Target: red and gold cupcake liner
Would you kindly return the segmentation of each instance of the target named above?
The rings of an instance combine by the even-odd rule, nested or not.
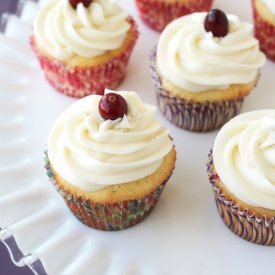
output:
[[[268,245],[272,246],[275,245],[275,217],[268,219],[266,216],[258,217],[256,213],[251,213],[251,209],[241,209],[241,207],[232,200],[227,198],[219,186],[220,179],[218,175],[215,171],[213,161],[212,152],[210,152],[207,167],[208,176],[214,192],[214,195],[218,212],[225,224],[231,231],[240,237],[244,239],[253,243],[264,245]]]
[[[162,81],[156,69],[156,49],[153,49],[150,55],[150,69],[152,78],[154,83],[157,96],[157,103],[162,114],[172,123],[177,126],[186,130],[197,132],[206,132],[218,129],[228,121],[239,113],[243,104],[244,97],[240,97],[236,99],[210,102],[197,102],[183,99],[168,92],[162,85]]]
[[[128,48],[124,52],[105,63],[100,65],[88,67],[71,67],[66,64],[66,62],[50,58],[40,53],[36,46],[34,37],[31,37],[31,45],[37,56],[41,67],[43,70],[46,78],[51,85],[58,91],[68,96],[77,98],[81,98],[91,94],[103,94],[105,88],[114,89],[121,83],[125,76],[129,59],[139,34],[137,29],[137,25],[133,19],[129,19],[132,26],[133,32],[132,40]]]
[[[253,10],[255,37],[259,40],[260,48],[266,55],[271,60],[275,61],[275,25],[273,25],[264,19],[258,12],[255,5],[255,0],[252,0]]]
[[[136,0],[137,5],[141,19],[151,28],[157,31],[161,32],[165,27],[169,23],[173,20],[179,17],[195,12],[203,11],[207,11],[211,8],[213,0],[208,0],[186,1],[180,1],[170,2],[163,0]]]
[[[46,157],[45,158],[47,174],[50,180],[64,200],[67,205],[76,218],[88,226],[97,229],[107,231],[113,231],[125,229],[133,226],[141,222],[148,216],[155,206],[170,176],[152,192],[142,198],[131,200],[125,200],[120,202],[110,203],[99,203],[73,194],[66,190],[56,181],[53,173],[46,153],[45,152]]]

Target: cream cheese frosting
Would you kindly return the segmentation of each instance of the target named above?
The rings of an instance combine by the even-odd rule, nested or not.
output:
[[[265,59],[264,55],[259,50],[259,44],[253,35],[253,24],[241,22],[235,15],[227,15],[229,23],[229,32],[225,37],[221,38],[214,37],[211,32],[206,32],[204,28],[204,20],[207,13],[202,12],[184,16],[170,23],[161,34],[157,48],[157,68],[161,76],[180,88],[186,90],[193,92],[201,92],[214,89],[226,89],[232,84],[246,84],[252,81],[257,77],[259,68],[263,66]]]
[[[169,131],[161,126],[160,122],[155,119],[156,106],[142,103],[138,95],[134,92],[126,92],[122,91],[117,93],[124,97],[128,106],[128,113],[122,118],[115,120],[104,120],[99,113],[98,106],[101,96],[97,95],[88,96],[76,102],[61,114],[55,123],[49,135],[48,142],[48,156],[51,164],[57,173],[70,183],[84,190],[91,191],[104,188],[110,185],[119,184],[137,180],[145,177],[156,171],[161,165],[165,156],[169,153],[173,146],[171,139],[169,137]]]
[[[221,180],[234,195],[244,202],[253,206],[266,208],[275,210],[275,110],[262,110],[245,113],[236,117],[229,122],[221,129],[216,138],[213,149],[213,157],[215,168]]]
[[[273,0],[259,0],[261,1],[265,4],[272,14],[273,13],[275,16],[275,1]]]
[[[107,51],[118,49],[122,45],[127,34],[131,26],[127,19],[129,15],[118,6],[114,0],[94,0],[87,8],[80,2],[75,10],[68,0],[49,0],[46,4],[42,6],[35,20],[34,27],[34,36],[37,41],[39,46],[43,48],[48,54],[60,60],[66,60],[76,55],[87,58],[92,58],[103,54]]]

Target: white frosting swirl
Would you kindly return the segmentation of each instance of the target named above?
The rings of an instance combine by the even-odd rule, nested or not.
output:
[[[254,206],[275,210],[275,110],[261,110],[246,113],[238,116],[226,124],[220,131],[215,141],[213,151],[213,158],[215,167],[218,174],[222,181],[232,193],[244,202]]]
[[[72,184],[88,191],[103,188],[109,185],[124,183],[140,179],[155,172],[161,165],[164,157],[169,153],[173,145],[168,133],[155,118],[156,107],[148,104],[143,104],[138,96],[135,92],[117,92],[126,100],[128,107],[128,113],[121,119],[113,120],[104,120],[99,113],[98,106],[101,96],[97,95],[88,96],[76,102],[61,114],[54,125],[50,133],[48,141],[48,154],[51,165],[59,175]]]
[[[162,76],[175,85],[182,89],[194,92],[200,92],[212,89],[226,89],[232,84],[246,84],[254,80],[257,76],[258,70],[265,63],[265,57],[259,50],[258,42],[253,36],[253,25],[241,22],[235,15],[227,15],[229,22],[229,32],[225,37],[221,38],[213,37],[212,32],[206,32],[204,28],[204,20],[207,13],[194,13],[175,20],[167,26],[161,35],[157,49],[157,69]]]
[[[76,10],[71,5],[69,0],[51,0],[41,8],[36,18],[34,25],[34,35],[40,47],[41,47],[52,56],[60,60],[66,60],[76,55],[87,58],[90,58],[101,55],[107,51],[117,49],[122,45],[125,38],[130,27],[130,23],[127,21],[128,13],[124,11],[112,0],[93,0],[87,9],[82,3],[78,4]]]
[[[272,13],[275,15],[275,1],[273,0],[261,0],[267,7],[270,11]]]

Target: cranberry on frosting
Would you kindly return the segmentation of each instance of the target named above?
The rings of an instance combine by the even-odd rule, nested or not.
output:
[[[229,31],[229,25],[228,20],[226,14],[222,11],[218,9],[212,9],[206,16],[204,22],[204,27],[207,32],[212,32],[215,37],[223,37],[227,35]]]
[[[51,56],[59,60],[67,60],[76,56],[87,58],[93,58],[101,55],[105,53],[119,48],[123,43],[131,26],[128,20],[129,13],[120,8],[116,2],[111,0],[75,1],[77,0],[49,0],[39,11],[34,23],[34,36],[39,47]]]
[[[74,9],[76,9],[78,4],[82,3],[85,7],[87,7],[91,4],[92,0],[69,0],[70,3]]]
[[[204,23],[207,13],[203,12],[184,16],[174,21],[167,26],[161,34],[157,48],[157,52],[156,63],[158,72],[162,77],[181,89],[193,92],[202,92],[210,90],[222,90],[226,89],[233,84],[246,84],[255,80],[258,76],[260,68],[264,65],[265,59],[264,55],[259,49],[259,45],[258,40],[254,38],[253,31],[253,25],[249,23],[243,22],[235,15],[226,15],[229,26],[228,34],[221,40],[213,35],[212,31],[216,34],[213,26],[211,33],[205,30]]]
[[[117,94],[116,98],[123,98],[127,103],[127,114],[123,112],[123,117],[113,120],[109,119],[105,120],[100,113],[99,108],[99,103],[102,98],[100,95],[93,95],[85,97],[76,102],[61,114],[53,126],[48,139],[48,154],[50,162],[55,169],[57,173],[70,183],[84,190],[92,191],[104,188],[110,185],[134,181],[145,177],[156,171],[161,165],[165,156],[169,153],[173,146],[172,142],[169,136],[169,131],[162,126],[155,116],[157,110],[156,106],[143,103],[138,95],[134,92],[130,92],[124,91],[116,92],[109,90],[105,90],[105,94],[113,98],[113,93]]]
[[[105,120],[109,119],[111,120],[115,120],[119,118],[121,118],[126,114],[127,114],[128,109],[127,104],[124,98],[120,95],[116,93],[106,93],[101,99],[99,103],[99,111],[101,115]]]

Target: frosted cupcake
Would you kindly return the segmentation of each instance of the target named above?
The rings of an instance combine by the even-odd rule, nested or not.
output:
[[[261,110],[245,113],[238,116],[230,121],[221,129],[216,138],[208,165],[208,174],[213,188],[219,214],[229,229],[239,236],[254,243],[266,245],[275,245],[275,225],[274,221],[275,215],[275,116],[275,110]]]
[[[174,168],[176,156],[175,150],[168,130],[164,129],[155,118],[156,107],[142,103],[136,92],[109,92],[103,96],[97,95],[88,96],[75,103],[62,113],[53,126],[48,139],[47,165],[48,175],[67,204],[76,217],[85,224],[91,227],[103,230],[119,230],[135,225],[144,219],[154,207]]]
[[[251,24],[242,22],[234,15],[225,15],[221,10],[213,10],[208,13],[196,13],[179,18],[170,23],[161,34],[157,47],[150,56],[152,77],[156,87],[159,108],[166,118],[177,126],[187,130],[201,132],[214,130],[219,128],[230,119],[239,113],[245,97],[249,94],[256,84],[259,76],[259,70],[265,62],[264,54],[260,52],[258,42],[253,36],[253,28]]]
[[[254,21],[255,31],[255,35],[259,41],[261,50],[267,55],[267,57],[274,61],[275,61],[275,0],[252,0],[253,6]]]
[[[209,11],[211,7],[213,0],[136,0],[136,2],[140,16],[144,23],[153,29],[157,31],[162,31],[168,23],[175,19],[184,15],[190,14],[194,12]]]
[[[130,15],[119,7],[113,0],[57,0],[49,0],[46,5],[42,6],[35,20],[31,44],[38,58],[46,78],[53,87],[58,91],[64,94],[74,97],[82,97],[92,94],[103,94],[105,87],[114,88],[120,84],[125,75],[127,65],[138,35],[136,24]]]

